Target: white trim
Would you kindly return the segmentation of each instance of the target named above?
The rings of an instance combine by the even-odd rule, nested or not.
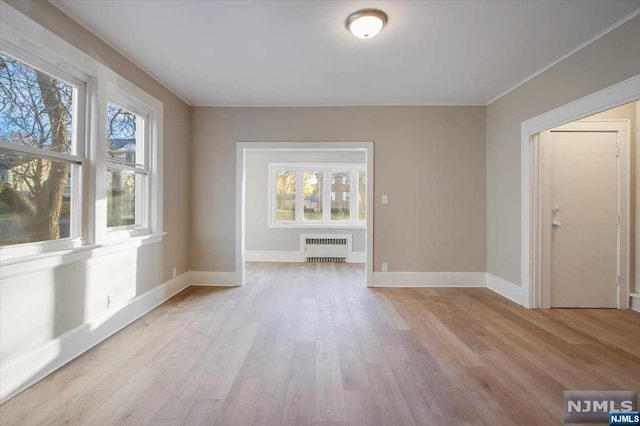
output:
[[[163,303],[189,286],[189,273],[187,272],[162,284],[135,298],[116,312],[93,322],[83,324],[46,343],[28,354],[3,366],[0,371],[0,402],[4,402],[26,389],[128,325]]]
[[[373,277],[373,287],[399,287],[403,288],[414,287],[482,287],[486,287],[487,280],[485,272],[374,272]]]
[[[329,223],[324,223],[319,221],[316,223],[310,221],[309,223],[299,222],[276,222],[268,224],[268,228],[281,229],[307,229],[311,228],[324,229],[339,229],[341,232],[345,229],[360,229],[358,230],[366,229],[366,221],[359,222],[343,221],[346,223],[340,223],[340,221],[333,221]]]
[[[53,268],[71,263],[80,262],[99,257],[127,250],[160,242],[166,233],[159,234],[151,234],[99,245],[86,245],[67,250],[54,251],[37,255],[30,255],[19,258],[13,258],[0,263],[0,279],[4,279],[16,276]]]
[[[373,204],[374,184],[373,176],[374,172],[374,142],[236,142],[236,270],[236,283],[241,286],[244,281],[245,271],[244,255],[245,251],[245,243],[244,239],[246,214],[245,197],[245,169],[246,151],[250,150],[265,151],[275,150],[280,151],[316,151],[320,150],[341,151],[364,151],[366,156],[367,180],[367,210],[366,233],[366,245],[367,259],[365,269],[365,279],[368,287],[373,285],[373,234],[374,212]]]
[[[304,253],[301,251],[267,251],[247,250],[245,253],[244,258],[246,262],[305,262]]]
[[[573,50],[557,59],[546,66],[530,75],[512,87],[486,102],[485,107],[510,93],[551,68],[587,46],[637,16],[640,12],[640,7],[638,9],[615,23],[600,33],[581,44]]]
[[[236,286],[236,281],[237,274],[234,272],[203,271],[190,271],[190,283],[194,286],[213,286],[232,287]]]
[[[0,267],[9,261],[29,259],[31,257],[40,255],[46,253],[53,253],[82,247],[83,240],[78,237],[76,238],[65,238],[54,240],[24,243],[0,247]]]
[[[246,158],[246,152],[245,145],[240,143],[236,143],[236,210],[235,214],[236,220],[236,238],[235,242],[236,246],[235,266],[236,270],[236,276],[234,282],[240,286],[244,285],[245,269],[244,255],[245,251],[245,235],[246,213],[245,199],[246,193],[246,174],[245,170]]]
[[[521,285],[528,290],[523,293],[523,305],[530,308],[539,308],[539,298],[534,269],[532,265],[532,243],[534,239],[532,200],[535,189],[533,161],[534,157],[533,145],[530,140],[534,134],[574,121],[590,116],[595,114],[636,100],[640,98],[640,74],[631,78],[601,90],[555,109],[539,115],[523,122],[521,126],[521,276]]]
[[[523,292],[523,288],[520,286],[493,275],[487,272],[487,288],[504,297],[522,306]]]

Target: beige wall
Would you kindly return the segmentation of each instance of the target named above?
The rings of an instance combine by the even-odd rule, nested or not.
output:
[[[159,269],[159,276],[164,281],[171,278],[172,267],[176,266],[179,274],[188,270],[188,222],[183,219],[188,216],[189,204],[189,192],[184,189],[188,187],[190,166],[191,116],[191,108],[166,88],[105,43],[47,1],[29,0],[8,0],[6,3],[33,19],[48,29],[86,53],[161,101],[164,105],[164,230],[168,233],[161,244],[160,255],[153,267]]]
[[[390,271],[435,271],[468,272],[484,271],[486,263],[485,215],[486,209],[485,174],[485,107],[328,107],[324,108],[194,108],[193,123],[193,145],[192,232],[191,269],[207,271],[235,271],[235,141],[275,141],[294,142],[317,141],[373,141],[375,145],[374,184],[374,255],[375,269],[379,270],[381,262],[388,262]],[[389,204],[383,206],[380,202],[380,194],[389,194]]]
[[[631,20],[597,40],[488,106],[487,113],[487,272],[519,285],[521,268],[520,231],[520,128],[523,121],[640,73],[640,56],[637,51],[640,40],[640,16]]]

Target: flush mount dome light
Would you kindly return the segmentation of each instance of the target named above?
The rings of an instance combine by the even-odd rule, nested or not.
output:
[[[368,39],[377,35],[387,22],[388,19],[386,14],[382,11],[377,9],[363,9],[353,13],[346,19],[346,27],[355,37],[362,39]]]

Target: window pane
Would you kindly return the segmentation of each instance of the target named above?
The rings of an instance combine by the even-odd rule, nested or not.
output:
[[[71,175],[73,168],[67,163],[29,157],[22,155],[0,152],[0,245],[4,245],[60,239],[70,237],[71,211]]]
[[[366,173],[362,171],[358,171],[358,220],[362,221],[366,220]]]
[[[295,205],[296,183],[296,171],[276,171],[276,211],[275,220],[282,220],[291,221],[295,220]]]
[[[304,171],[304,220],[322,220],[323,216],[322,211],[323,177],[323,172]]]
[[[107,175],[108,184],[107,187],[107,223],[108,227],[132,226],[136,224],[135,206],[136,182],[136,173],[129,171],[108,170]]]
[[[136,165],[136,149],[137,115],[111,103],[107,105],[107,134],[108,138],[107,159],[127,163],[132,165]]]
[[[31,67],[4,53],[0,53],[0,140],[36,148],[51,150],[64,153],[71,153],[72,129],[72,109],[73,86],[69,85],[48,74]]]
[[[350,220],[350,185],[349,181],[350,177],[350,172],[341,172],[339,173],[332,173],[331,178],[331,199],[332,197],[331,206],[331,220]]]

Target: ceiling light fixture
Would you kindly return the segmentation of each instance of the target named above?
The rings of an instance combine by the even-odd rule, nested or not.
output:
[[[346,19],[346,27],[355,37],[362,39],[368,39],[373,37],[379,33],[381,29],[385,26],[388,20],[387,16],[383,11],[376,9],[363,9],[353,13]]]

